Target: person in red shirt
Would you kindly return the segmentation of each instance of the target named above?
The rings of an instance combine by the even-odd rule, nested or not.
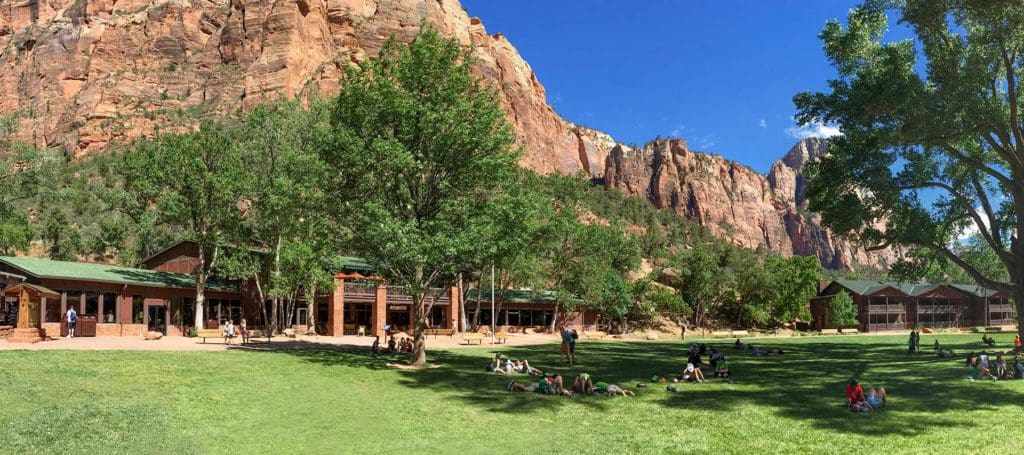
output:
[[[860,409],[865,400],[863,388],[854,377],[849,383],[846,389],[847,404],[850,409],[856,411]]]

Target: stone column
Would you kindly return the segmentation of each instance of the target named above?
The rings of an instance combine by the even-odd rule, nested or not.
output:
[[[335,287],[329,298],[328,307],[328,334],[332,336],[342,336],[344,333],[344,289],[345,283],[343,279],[334,279],[334,283]]]
[[[382,338],[386,337],[384,326],[386,322],[387,310],[387,292],[386,285],[380,283],[376,289],[376,294],[372,312],[373,324],[372,331],[374,335],[381,336]]]

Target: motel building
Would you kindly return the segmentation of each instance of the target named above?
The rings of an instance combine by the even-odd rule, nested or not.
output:
[[[1013,326],[1015,322],[1014,311],[1005,292],[999,292],[976,285],[958,284],[901,283],[861,280],[836,280],[822,287],[818,295],[810,300],[813,328],[818,329],[836,328],[831,325],[827,317],[828,303],[841,291],[850,295],[858,311],[858,330],[864,332],[874,332],[892,330],[908,330],[914,328],[955,328],[985,326]]]
[[[140,336],[147,331],[159,332],[167,336],[185,336],[194,323],[195,277],[191,274],[199,263],[196,244],[184,240],[144,260],[140,267],[124,267],[93,263],[61,261],[23,257],[0,256],[0,288],[7,290],[0,304],[0,337],[4,336],[19,319],[18,311],[27,311],[26,324],[43,330],[46,337],[66,336],[66,312],[73,307],[79,315],[76,336]],[[364,260],[341,256],[334,278],[335,291],[317,295],[314,308],[317,333],[331,336],[352,335],[385,335],[390,331],[411,331],[412,312],[411,297],[402,287],[387,285]],[[262,328],[262,313],[254,287],[244,282],[214,278],[207,282],[203,319],[205,328],[216,328],[228,318],[238,323],[243,317],[252,329]],[[518,331],[548,327],[555,316],[553,295],[548,291],[506,290],[505,300],[496,311],[497,330]],[[457,287],[430,289],[436,301],[427,321],[430,328],[458,329],[460,296]],[[559,321],[574,325],[594,322],[594,314],[558,312]],[[492,318],[489,290],[484,290],[481,305],[480,326],[489,326]],[[301,301],[296,304],[295,327],[302,333],[308,322],[306,302]],[[474,317],[476,294],[470,290],[466,309],[469,321]],[[32,304],[19,306],[19,299]]]

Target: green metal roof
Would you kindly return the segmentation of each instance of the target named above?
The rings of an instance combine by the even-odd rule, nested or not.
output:
[[[927,283],[910,283],[888,282],[868,280],[852,280],[836,279],[834,282],[856,294],[861,295],[867,295],[872,294],[886,287],[891,287],[908,296],[920,296],[937,288],[943,285]],[[978,285],[958,284],[949,284],[949,286],[978,297],[988,297],[999,293],[998,292]]]
[[[351,270],[372,272],[376,270],[362,258],[342,256],[336,256],[336,263],[346,270]]]
[[[515,289],[506,290],[504,301],[508,303],[554,303],[557,298],[555,291],[543,290]],[[477,292],[474,288],[467,292],[467,301],[471,300],[475,301]],[[481,298],[490,301],[491,289],[483,289],[484,294]],[[495,290],[495,300],[501,299],[501,290]]]
[[[195,277],[191,275],[161,272],[152,270],[90,263],[85,263],[21,257],[0,256],[0,263],[5,263],[30,275],[40,278],[78,280],[157,287],[195,289]],[[217,291],[240,292],[239,286],[234,283],[219,281],[209,281],[206,289]]]

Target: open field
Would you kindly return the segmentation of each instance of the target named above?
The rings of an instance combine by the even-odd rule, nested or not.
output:
[[[863,336],[766,339],[766,347],[786,349],[782,357],[754,358],[731,349],[731,339],[719,342],[737,369],[733,385],[717,379],[705,384],[681,384],[679,394],[666,392],[662,383],[638,390],[637,398],[579,397],[569,398],[506,392],[507,378],[483,370],[492,349],[466,349],[431,352],[432,359],[444,366],[422,371],[396,370],[362,352],[315,349],[201,352],[54,351],[2,351],[0,359],[0,453],[296,453],[373,453],[514,453],[535,452],[558,453],[801,452],[805,453],[956,452],[1016,453],[1024,442],[1024,381],[966,381],[962,357],[943,361],[930,353],[934,335],[922,335],[926,354],[907,355],[904,336]],[[630,386],[656,373],[664,375],[681,371],[687,347],[678,342],[638,343],[582,341],[578,349],[580,366],[558,370],[569,379],[584,370],[599,379]],[[869,386],[885,385],[891,396],[888,409],[874,414],[852,414],[842,406],[844,385],[852,374]],[[498,348],[502,354],[525,357],[544,370],[557,364],[557,345]],[[960,352],[981,350],[980,335],[937,335],[943,344]],[[1008,349],[1013,335],[995,335],[999,349]]]

